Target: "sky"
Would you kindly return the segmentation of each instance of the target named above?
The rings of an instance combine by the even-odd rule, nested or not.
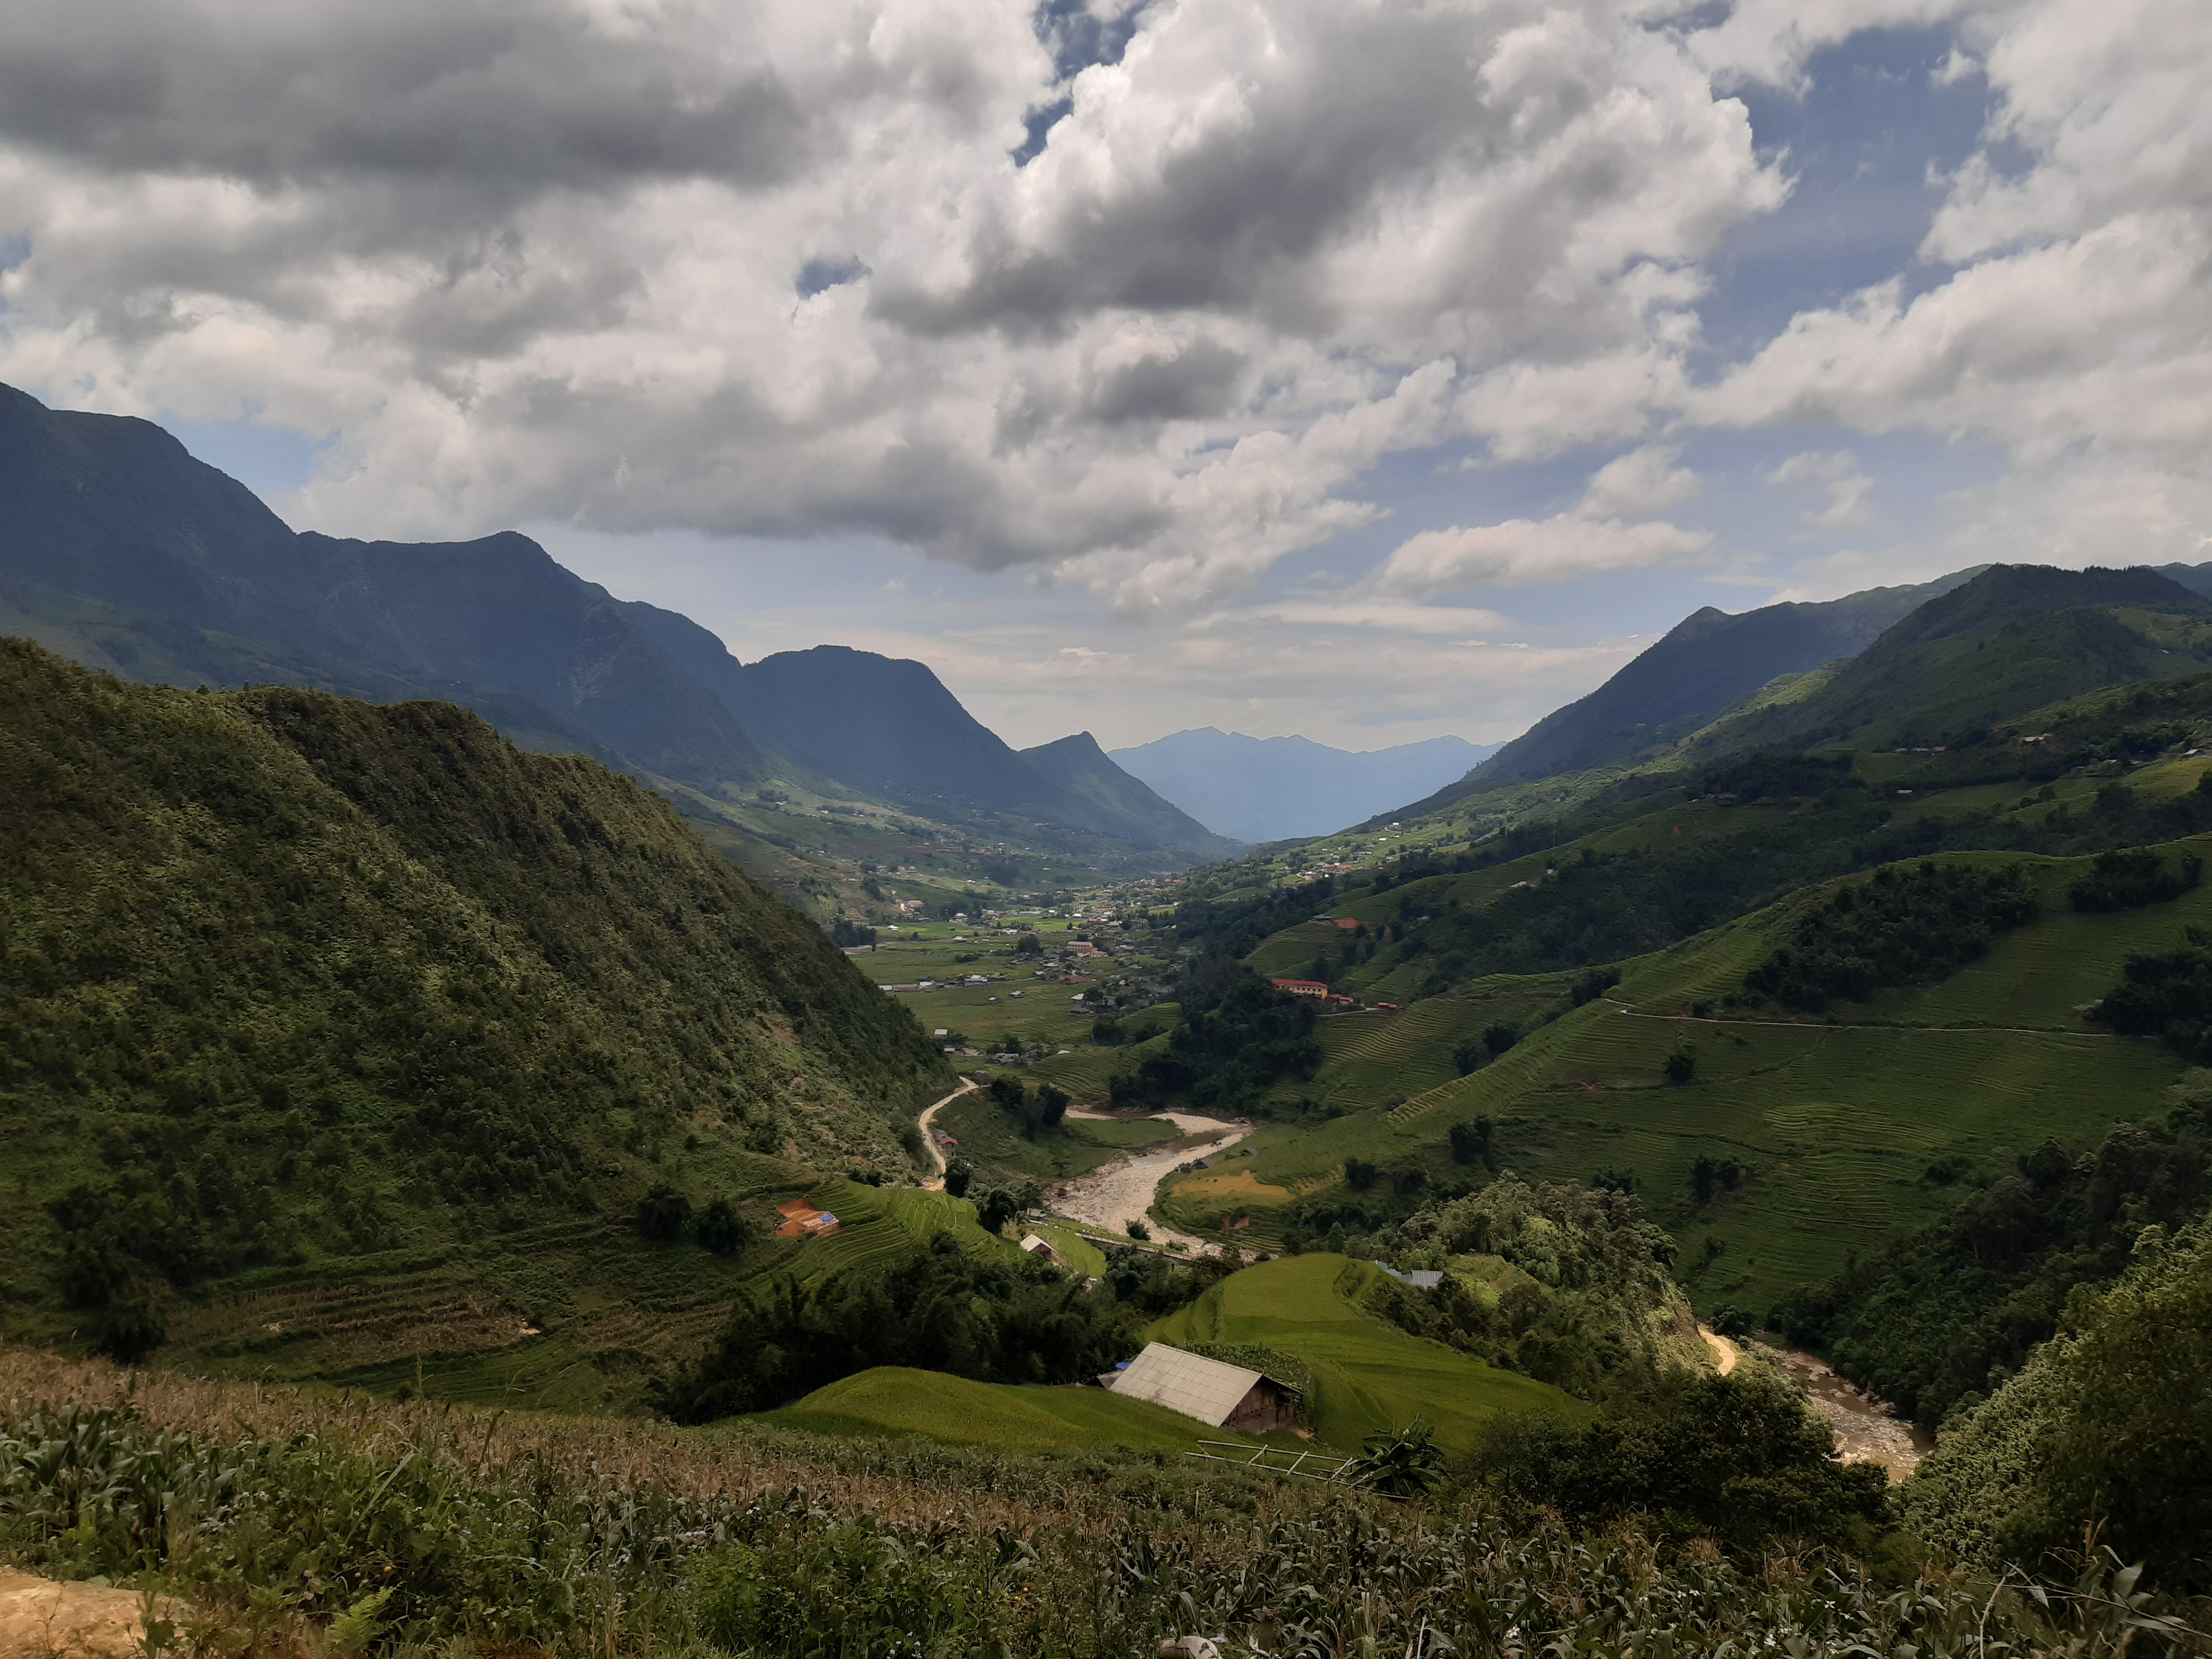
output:
[[[2196,0],[13,0],[0,59],[0,377],[56,404],[157,418],[300,527],[370,538],[453,540],[520,526],[586,578],[696,617],[744,658],[830,641],[926,660],[978,716],[1019,745],[1086,728],[1113,747],[1201,725],[1369,749],[1448,732],[1494,743],[1589,689],[1691,611],[1822,598],[2001,559],[2075,565],[2212,560],[2212,15]]]

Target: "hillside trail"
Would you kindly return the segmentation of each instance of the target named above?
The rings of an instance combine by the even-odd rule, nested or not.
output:
[[[1699,1335],[1713,1352],[1719,1375],[1725,1376],[1732,1372],[1741,1358],[1741,1351],[1735,1344],[1701,1323],[1698,1328]]]
[[[53,1656],[87,1656],[90,1659],[120,1659],[145,1652],[144,1597],[137,1591],[88,1584],[58,1583],[26,1573],[0,1567],[0,1659],[53,1659]],[[166,1600],[156,1611],[161,1618],[175,1620],[182,1609]]]
[[[947,1162],[933,1133],[933,1124],[937,1113],[958,1097],[978,1090],[981,1085],[972,1079],[963,1079],[961,1086],[927,1108],[920,1115],[919,1125],[925,1146],[933,1163],[936,1172],[935,1176],[924,1183],[925,1190],[943,1190]]]
[[[1151,1220],[1148,1213],[1160,1182],[1179,1165],[1205,1153],[1222,1151],[1254,1133],[1253,1125],[1228,1123],[1189,1114],[1163,1110],[1148,1115],[1172,1121],[1182,1133],[1175,1140],[1060,1182],[1052,1189],[1053,1211],[1109,1233],[1126,1237],[1129,1220],[1144,1220],[1156,1243],[1180,1243],[1192,1254],[1217,1254],[1219,1246]],[[1112,1114],[1072,1109],[1067,1115],[1099,1121],[1117,1121]]]

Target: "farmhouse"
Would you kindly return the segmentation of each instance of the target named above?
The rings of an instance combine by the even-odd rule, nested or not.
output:
[[[834,1214],[817,1210],[802,1200],[793,1200],[781,1202],[775,1206],[784,1218],[776,1231],[776,1237],[782,1238],[799,1238],[830,1236],[838,1231],[839,1224]]]
[[[1328,986],[1323,981],[1301,979],[1275,978],[1271,982],[1276,988],[1285,991],[1294,995],[1306,996],[1326,1000],[1329,995]]]
[[[1123,1369],[1102,1380],[1116,1393],[1158,1404],[1213,1426],[1255,1434],[1295,1426],[1298,1401],[1298,1390],[1263,1374],[1154,1342]]]
[[[1058,1253],[1049,1242],[1035,1234],[1024,1234],[1018,1247],[1025,1254],[1034,1258],[1057,1264],[1060,1259]]]

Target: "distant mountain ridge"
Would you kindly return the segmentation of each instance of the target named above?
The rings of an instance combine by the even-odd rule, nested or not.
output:
[[[1589,695],[1553,712],[1489,758],[1460,786],[1407,811],[1428,810],[1459,795],[1594,768],[1628,763],[1647,750],[1666,746],[1783,675],[1802,672],[1860,652],[1915,607],[1972,579],[1970,569],[1917,585],[1870,589],[1826,603],[1783,603],[1731,615],[1708,605],[1692,613]]]
[[[1345,751],[1297,736],[1260,738],[1207,727],[1186,730],[1143,744],[1111,751],[1111,761],[1210,828],[1243,841],[1260,842],[1328,834],[1452,780],[1496,751],[1497,745],[1477,745],[1452,735],[1369,751]]]
[[[1072,831],[1198,856],[1219,856],[1232,847],[1125,775],[1032,763],[975,721],[925,665],[834,647],[741,665],[714,635],[678,614],[618,599],[562,567],[528,538],[509,532],[465,543],[410,544],[295,533],[242,485],[192,458],[173,437],[144,420],[49,410],[27,394],[0,386],[0,629],[131,678],[182,684],[292,683],[386,702],[427,696],[467,705],[529,748],[579,752],[715,794],[763,781],[779,757],[839,786],[927,810],[1012,814]]]

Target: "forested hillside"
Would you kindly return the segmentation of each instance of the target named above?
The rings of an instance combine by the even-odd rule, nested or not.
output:
[[[563,1217],[625,1216],[651,1186],[696,1187],[759,1154],[896,1170],[912,1167],[899,1139],[942,1064],[906,1012],[883,997],[805,919],[754,886],[690,833],[662,799],[588,760],[522,753],[466,711],[437,702],[374,706],[281,687],[218,695],[122,684],[10,640],[0,642],[0,774],[12,808],[0,855],[0,1051],[13,1200],[5,1211],[8,1301],[99,1327],[112,1347],[144,1346],[160,1295],[244,1272],[487,1235]]]

